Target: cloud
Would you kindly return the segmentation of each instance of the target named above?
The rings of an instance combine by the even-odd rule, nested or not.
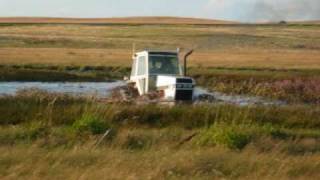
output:
[[[206,12],[206,15],[212,18],[218,18],[231,19],[245,21],[269,21],[292,20],[299,20],[316,19],[320,19],[320,0],[209,0],[203,12]]]
[[[316,19],[320,18],[320,1],[318,0],[284,0],[278,1],[272,0],[266,1],[268,0],[260,0],[255,3],[252,10],[248,12],[248,16],[253,16],[253,20],[268,20],[272,21],[281,20],[299,20],[312,19]]]

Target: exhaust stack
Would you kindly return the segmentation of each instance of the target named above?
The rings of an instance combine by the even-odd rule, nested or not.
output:
[[[184,57],[184,76],[187,76],[187,59],[194,51],[195,50],[192,50],[188,51]]]

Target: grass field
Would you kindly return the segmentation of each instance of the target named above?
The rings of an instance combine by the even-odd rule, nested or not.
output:
[[[234,24],[227,22],[190,19],[160,18],[157,24],[134,18],[132,19],[99,19],[94,21],[69,19],[67,23],[61,19],[50,19],[56,24],[42,24],[46,19],[13,19],[0,19],[0,81],[105,81],[119,79],[130,72],[132,44],[135,43],[137,49],[149,48],[175,50],[178,46],[184,51],[192,48],[196,50],[190,60],[189,74],[196,79],[197,84],[211,90],[232,94],[243,94],[283,100],[289,103],[285,106],[243,106],[203,104],[199,105],[182,104],[175,106],[123,104],[107,104],[91,99],[34,91],[23,91],[14,96],[0,97],[0,179],[7,179],[254,179],[320,179],[320,171],[320,25],[316,23],[262,24]],[[106,130],[112,130],[106,137],[102,138]]]

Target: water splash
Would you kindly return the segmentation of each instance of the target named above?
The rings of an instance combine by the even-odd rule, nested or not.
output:
[[[201,103],[201,102],[220,103],[224,103],[233,104],[241,106],[256,105],[275,105],[279,106],[281,105],[285,105],[285,102],[274,100],[268,100],[261,97],[252,96],[232,95],[227,95],[223,93],[219,92],[210,92],[205,89],[198,87],[195,90],[194,97],[195,95],[196,102]]]

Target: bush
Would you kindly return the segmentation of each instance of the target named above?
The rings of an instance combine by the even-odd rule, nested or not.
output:
[[[214,124],[209,128],[202,131],[196,143],[199,145],[220,145],[225,146],[231,149],[241,149],[243,148],[252,141],[260,140],[263,137],[269,137],[277,139],[285,139],[291,136],[283,129],[277,126],[270,124],[259,125],[257,124],[228,124],[224,123],[222,124]]]
[[[88,114],[84,114],[80,119],[76,120],[73,124],[73,128],[78,132],[89,132],[93,134],[101,134],[105,132],[106,130],[110,128],[110,126],[104,121],[97,116],[96,115]]]
[[[200,133],[200,135],[197,142],[198,145],[221,145],[227,147],[231,149],[241,149],[245,147],[251,140],[252,139],[252,135],[247,129],[247,127],[239,125],[240,126],[230,125],[225,125],[227,124],[219,125],[216,124],[207,129]]]
[[[284,131],[284,130],[278,127],[276,127],[271,124],[266,124],[262,127],[261,132],[268,136],[271,136],[273,138],[284,139],[289,137],[289,135],[285,132]]]

